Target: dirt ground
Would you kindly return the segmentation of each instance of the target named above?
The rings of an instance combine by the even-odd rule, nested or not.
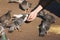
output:
[[[52,25],[54,27],[50,29],[50,31],[48,33],[45,37],[39,37],[39,35],[38,35],[38,26],[40,23],[41,22],[41,19],[37,18],[33,22],[27,24],[27,23],[25,23],[21,26],[21,31],[17,31],[16,29],[13,33],[8,33],[8,30],[6,30],[6,34],[7,34],[7,36],[10,40],[60,40],[60,31],[59,31],[60,30],[60,18],[54,15],[54,14],[51,15],[55,16],[56,19],[56,23]],[[12,10],[11,14],[20,14],[20,13],[24,13],[24,11],[21,10],[21,9],[19,9],[19,4],[18,3],[8,3],[9,0],[0,0],[0,16],[4,15],[8,10]],[[31,9],[33,9],[38,3],[39,0],[27,0],[32,3],[32,8]],[[56,30],[56,29],[59,29],[59,30]],[[57,27],[59,27],[57,28]],[[56,27],[56,28],[55,27]],[[56,30],[56,31],[55,30]],[[59,32],[59,33],[58,33]]]

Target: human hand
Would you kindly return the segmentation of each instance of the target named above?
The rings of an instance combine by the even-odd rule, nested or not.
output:
[[[31,12],[28,17],[27,21],[32,21],[36,18],[37,14],[33,12]]]
[[[33,12],[32,11],[28,17],[27,21],[33,21],[36,17],[39,11],[41,11],[43,8],[40,4]]]

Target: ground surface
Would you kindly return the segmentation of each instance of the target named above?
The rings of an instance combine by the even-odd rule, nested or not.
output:
[[[41,21],[41,19],[37,18],[32,22],[27,24],[25,22],[21,27],[22,31],[19,31],[19,33],[16,29],[13,33],[8,33],[8,30],[6,30],[7,36],[10,40],[60,40],[60,19],[56,16],[54,15],[56,19],[56,23],[53,25],[52,25],[51,29],[50,29],[48,34],[46,35],[48,36],[43,37],[39,37],[38,34],[38,27],[37,27]],[[17,3],[8,3],[9,0],[0,0],[0,16],[4,15],[8,10],[12,10],[11,14],[17,14],[25,12],[23,11],[20,9],[19,8],[19,4]],[[35,5],[36,7],[38,0],[27,0],[30,1],[32,4],[33,2],[32,8],[30,9],[34,8]],[[53,15],[53,14],[52,13],[52,15]]]

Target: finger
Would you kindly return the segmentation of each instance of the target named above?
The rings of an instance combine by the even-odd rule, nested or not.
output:
[[[27,20],[33,19],[32,18],[30,15]]]
[[[26,20],[29,21],[33,18],[30,17]]]
[[[28,21],[33,21],[35,19],[33,18],[29,18]]]
[[[29,19],[26,20],[29,21],[33,18],[29,18]]]

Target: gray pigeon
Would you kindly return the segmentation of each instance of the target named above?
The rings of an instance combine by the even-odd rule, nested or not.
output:
[[[12,32],[16,29],[18,29],[19,30],[21,25],[25,22],[28,16],[28,14],[21,14],[17,15],[13,15],[13,17],[12,22],[10,26],[11,26],[9,29],[10,32]]]
[[[10,15],[11,10],[9,10],[9,11],[0,17],[0,24],[1,22],[4,26],[5,27],[6,27],[8,23],[11,18],[11,13]]]
[[[41,11],[39,16],[38,17],[42,19],[41,24],[39,24],[39,36],[44,36],[48,33],[47,32],[50,28],[51,24],[55,23],[55,17],[54,16],[47,13],[46,15],[44,11]]]
[[[19,4],[19,8],[25,11],[25,13],[29,12],[31,7],[31,3],[25,0],[23,2]]]

